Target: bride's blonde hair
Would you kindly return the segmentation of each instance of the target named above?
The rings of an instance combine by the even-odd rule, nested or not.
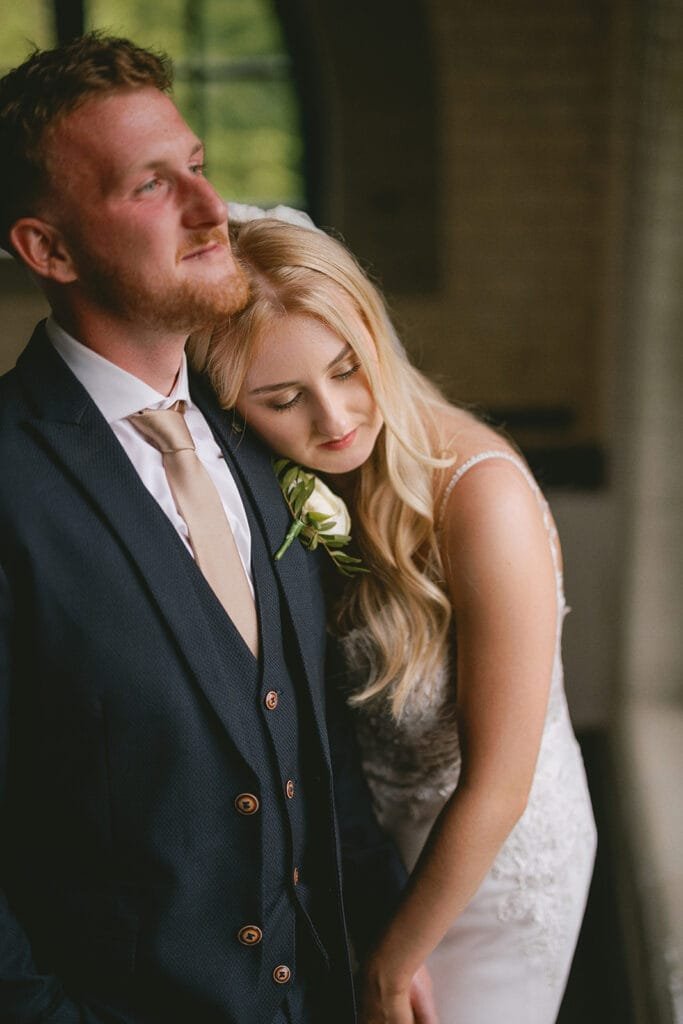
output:
[[[363,644],[368,674],[367,684],[350,699],[359,704],[383,694],[398,718],[415,681],[436,672],[448,641],[451,607],[443,590],[441,561],[435,534],[434,509],[434,471],[455,461],[441,451],[439,423],[450,407],[436,388],[411,365],[389,319],[382,297],[344,245],[323,233],[267,218],[231,226],[233,251],[251,283],[248,305],[211,332],[201,332],[191,337],[188,350],[193,366],[208,375],[223,407],[234,408],[255,348],[267,338],[272,321],[288,314],[308,315],[324,323],[354,350],[367,376],[385,423],[371,456],[357,473],[352,503],[354,539],[369,573],[354,578],[342,593],[335,610],[336,629],[343,634],[359,628],[370,641]]]

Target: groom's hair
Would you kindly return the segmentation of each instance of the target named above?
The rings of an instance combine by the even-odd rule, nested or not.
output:
[[[129,40],[91,32],[53,50],[34,50],[24,62],[0,79],[0,245],[7,246],[9,230],[18,218],[38,214],[38,203],[50,192],[49,138],[60,120],[90,98],[120,89],[153,87],[163,92],[171,92],[173,74],[170,60],[166,55],[137,47]]]

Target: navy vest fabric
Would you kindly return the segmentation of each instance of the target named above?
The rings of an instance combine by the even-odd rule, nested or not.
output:
[[[247,715],[254,761],[267,766],[259,791],[245,793],[250,809],[256,797],[257,809],[246,815],[245,827],[260,827],[261,838],[260,862],[268,868],[260,872],[261,889],[254,901],[254,923],[268,922],[261,941],[267,949],[268,961],[286,966],[292,973],[290,982],[270,990],[273,1009],[285,1000],[296,1021],[311,1019],[317,1005],[324,1004],[332,967],[339,971],[347,966],[347,950],[340,946],[339,905],[333,895],[336,889],[334,835],[324,759],[286,605],[274,574],[270,555],[257,519],[235,467],[231,467],[247,512],[252,540],[252,571],[259,623],[260,647],[258,660],[251,655],[194,561],[187,569],[220,657],[228,659],[236,642],[244,646],[241,677],[226,682],[225,704],[238,701],[253,712]]]

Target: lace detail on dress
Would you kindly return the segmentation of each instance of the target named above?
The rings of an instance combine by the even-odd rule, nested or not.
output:
[[[492,877],[509,883],[506,894],[498,903],[498,919],[505,923],[517,922],[524,925],[522,944],[525,954],[546,976],[549,982],[556,982],[563,969],[561,954],[567,943],[567,932],[581,879],[589,873],[595,846],[595,831],[579,748],[573,735],[565,702],[554,700],[565,707],[547,721],[535,776],[526,810],[501,849],[491,869]]]
[[[393,719],[386,700],[380,696],[359,708],[356,714],[356,728],[365,772],[382,822],[400,807],[403,813],[416,820],[429,816],[434,806],[443,803],[456,788],[460,770],[460,750],[456,719],[455,686],[449,686],[449,664],[445,664],[434,678],[420,679],[409,694],[399,724]],[[357,628],[342,640],[352,690],[360,690],[374,667],[374,653],[369,634]]]
[[[556,574],[558,599],[557,638],[548,705],[537,766],[527,808],[496,857],[489,876],[506,882],[497,910],[498,924],[521,925],[523,937],[516,930],[514,939],[551,981],[565,968],[563,961],[569,905],[576,905],[576,887],[571,878],[584,878],[594,852],[594,827],[580,754],[572,731],[564,693],[560,645],[562,620],[566,611],[556,530],[547,503],[526,465],[510,452],[488,451],[474,456],[456,470],[444,493],[436,522],[441,527],[446,504],[456,484],[471,467],[488,458],[503,458],[517,466],[538,498],[548,533]],[[448,657],[433,678],[415,680],[399,722],[394,721],[382,697],[361,706],[356,713],[356,727],[364,767],[380,821],[401,846],[406,820],[426,835],[439,812],[456,788],[462,766],[456,714],[455,657]],[[342,640],[353,690],[362,689],[376,657],[368,632],[357,628]]]

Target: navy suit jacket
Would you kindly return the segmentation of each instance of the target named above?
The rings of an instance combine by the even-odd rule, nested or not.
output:
[[[288,884],[281,791],[248,650],[227,617],[220,645],[206,613],[213,596],[173,527],[147,490],[95,404],[50,345],[40,325],[15,368],[0,381],[0,1010],[2,1024],[160,1024],[175,1020],[193,1024],[270,1023],[280,996],[271,968],[294,959],[292,920],[272,895]],[[309,725],[306,740],[317,774],[308,787],[314,810],[318,884],[327,892],[323,925],[329,961],[329,1020],[352,1021],[354,1013],[341,887],[342,855],[351,878],[347,908],[362,946],[379,928],[401,884],[401,869],[374,822],[346,723],[336,695],[328,741],[324,673],[325,613],[317,559],[297,544],[271,570],[267,585],[276,588],[290,631],[290,657]],[[283,538],[290,521],[266,452],[252,437],[235,431],[203,382],[194,381],[193,394],[233,466],[252,522],[272,555]],[[244,792],[261,794],[261,813],[245,817],[235,809],[235,797]],[[261,924],[265,939],[252,949],[237,940],[241,927]],[[344,759],[334,793],[332,761]]]

